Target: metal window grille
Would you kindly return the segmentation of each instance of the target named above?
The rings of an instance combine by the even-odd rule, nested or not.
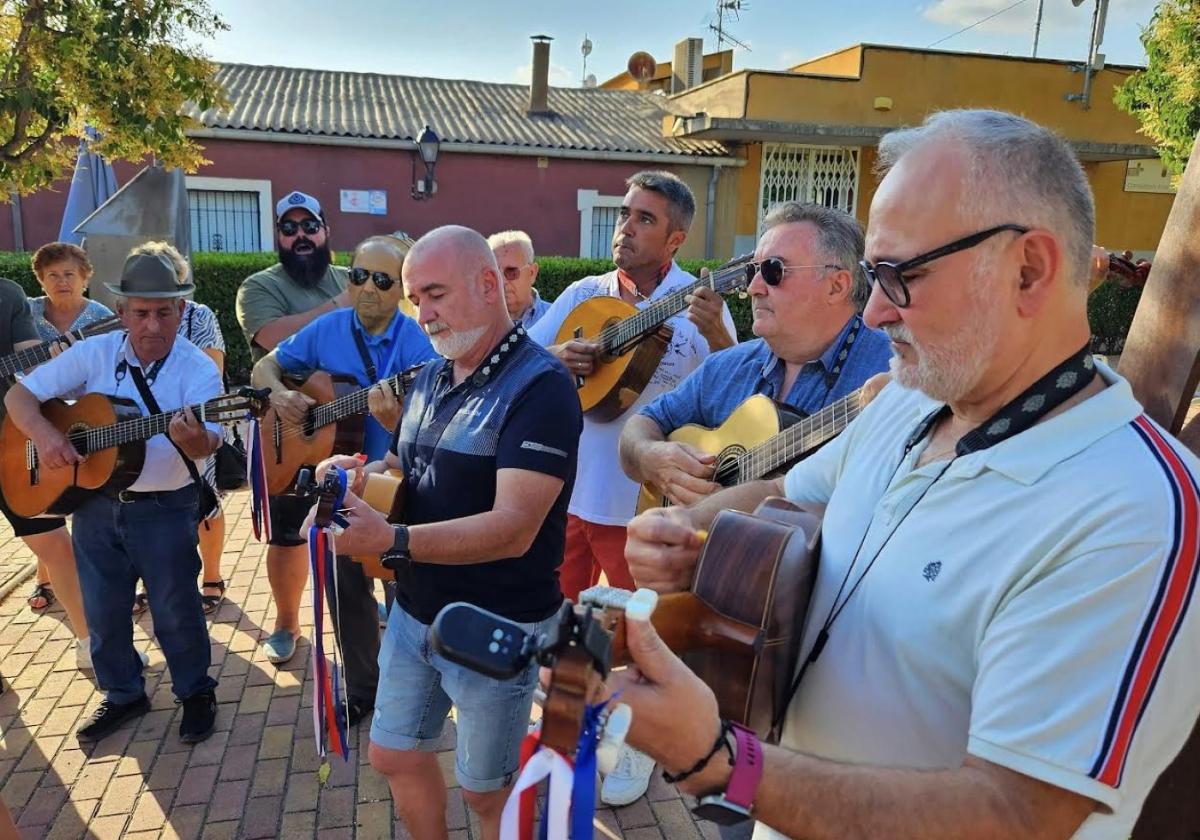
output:
[[[258,192],[238,191],[221,191],[188,189],[188,195],[192,250],[203,251],[253,252],[262,250],[261,239],[259,196]]]
[[[788,201],[815,203],[839,209],[854,215],[859,188],[859,150],[855,148],[810,146],[793,144],[767,143],[763,147],[760,181],[759,212],[758,222],[760,226],[767,212],[777,204]]]
[[[595,258],[607,258],[611,256],[612,240],[618,222],[621,209],[620,207],[601,207],[597,206],[592,209],[592,219],[591,242],[589,256]]]

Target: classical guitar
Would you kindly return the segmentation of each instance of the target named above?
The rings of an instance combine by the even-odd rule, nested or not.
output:
[[[302,424],[296,426],[282,419],[273,407],[269,407],[261,423],[268,491],[272,495],[287,493],[294,484],[300,468],[314,465],[334,454],[350,454],[360,451],[363,447],[369,388],[361,388],[355,381],[317,371],[301,383],[295,383],[299,391],[315,400],[317,404],[309,409]],[[407,393],[422,366],[416,366],[385,379],[400,400]]]
[[[78,341],[89,337],[123,329],[123,325],[118,316],[114,315],[94,322],[80,329],[71,331],[58,337],[24,349],[0,358],[0,377],[11,378],[18,373],[50,360],[52,346],[59,344],[66,347],[68,337]]]
[[[580,303],[570,312],[557,333],[555,344],[577,339],[598,340],[602,349],[594,372],[586,377],[577,377],[577,386],[583,410],[598,421],[610,421],[624,413],[637,399],[657,369],[673,335],[673,328],[666,324],[668,319],[687,309],[686,297],[701,288],[708,286],[720,295],[744,291],[753,278],[752,255],[744,255],[724,264],[707,277],[676,290],[640,309],[617,297],[597,296]]]
[[[743,401],[719,427],[711,428],[691,423],[680,427],[667,436],[667,440],[687,444],[716,458],[712,480],[724,488],[768,477],[789,467],[812,453],[843,431],[866,405],[861,388],[807,416],[762,395],[754,395]],[[637,513],[671,504],[660,487],[647,481],[639,492]]]
[[[10,508],[21,517],[60,516],[70,514],[93,490],[113,494],[132,486],[143,469],[147,439],[167,432],[170,421],[180,409],[144,416],[134,400],[89,393],[71,404],[55,398],[42,404],[42,413],[54,426],[64,432],[74,447],[85,458],[79,464],[50,469],[40,463],[35,446],[7,415],[0,427],[0,488]],[[200,420],[226,424],[241,421],[249,415],[261,415],[267,405],[269,391],[245,388],[190,408]]]

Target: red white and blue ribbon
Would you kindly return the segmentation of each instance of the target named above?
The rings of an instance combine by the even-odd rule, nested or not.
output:
[[[251,418],[247,437],[247,480],[251,493],[252,530],[255,538],[261,542],[268,542],[271,538],[271,522],[265,465],[261,435],[262,431],[257,418]]]
[[[608,701],[586,708],[574,764],[555,750],[539,744],[537,734],[527,735],[522,747],[522,770],[503,810],[500,829],[500,840],[533,840],[532,829],[534,818],[536,785],[544,779],[549,779],[545,811],[539,830],[539,840],[587,840],[593,836],[596,766],[596,751],[601,731],[599,719]]]
[[[338,511],[342,508],[347,486],[347,475],[344,470],[334,467],[340,482],[340,488],[333,506],[334,513],[330,527],[310,526],[308,537],[310,568],[312,575],[313,634],[311,647],[313,674],[313,723],[318,755],[323,762],[328,751],[340,754],[345,761],[349,756],[346,687],[342,676],[341,657],[336,642],[332,654],[332,663],[327,660],[324,645],[326,589],[332,585],[336,603],[341,603],[337,587],[336,558],[333,526],[347,527],[348,522]]]

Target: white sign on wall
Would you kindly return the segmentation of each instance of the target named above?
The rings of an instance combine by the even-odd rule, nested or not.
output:
[[[387,194],[385,190],[357,190],[341,189],[340,194],[340,208],[342,212],[351,213],[359,213],[375,215],[387,215]]]
[[[1158,158],[1132,160],[1128,161],[1123,191],[1132,192],[1165,193],[1173,194],[1176,192],[1171,183],[1171,175],[1166,168]]]

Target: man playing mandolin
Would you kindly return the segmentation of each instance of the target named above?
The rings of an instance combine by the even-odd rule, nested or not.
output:
[[[709,357],[675,389],[661,395],[625,423],[620,440],[621,467],[632,480],[655,484],[674,504],[689,504],[720,488],[714,481],[714,456],[682,443],[667,441],[664,436],[689,423],[711,428],[721,425],[747,397],[759,393],[809,415],[855,392],[871,376],[886,370],[891,353],[885,334],[864,326],[860,314],[869,296],[871,286],[859,266],[863,251],[863,233],[856,219],[840,210],[789,201],[770,210],[763,222],[764,233],[757,247],[754,279],[747,288],[752,300],[753,330],[758,338]]]
[[[533,666],[509,683],[482,676],[429,652],[429,628],[441,607],[456,600],[478,605],[522,624],[526,632],[545,632],[562,601],[556,570],[563,557],[567,505],[574,479],[582,414],[572,380],[560,364],[510,320],[497,263],[483,236],[465,227],[447,226],[428,233],[414,245],[403,266],[404,289],[434,347],[447,361],[425,365],[411,388],[394,444],[385,461],[368,464],[365,472],[398,467],[405,477],[405,525],[395,525],[348,493],[349,527],[337,539],[338,551],[353,555],[380,554],[397,565],[397,602],[390,615],[379,658],[380,678],[370,736],[370,763],[388,779],[397,808],[411,837],[423,840],[445,837],[446,785],[434,753],[451,704],[457,708],[456,774],[468,805],[479,815],[485,839],[496,840],[507,790],[518,767],[519,744],[526,731],[536,676]],[[318,480],[330,462],[350,469],[362,465],[345,457],[324,462]]]
[[[119,284],[105,284],[118,297],[118,313],[127,331],[110,333],[78,343],[32,372],[10,390],[4,402],[14,423],[34,442],[41,464],[56,469],[83,460],[66,435],[41,414],[41,402],[75,392],[108,394],[133,400],[145,415],[177,410],[169,425],[169,436],[157,435],[146,441],[143,470],[131,486],[114,497],[94,492],[74,512],[72,536],[91,641],[91,656],[97,681],[106,698],[77,731],[81,741],[97,740],[150,708],[142,675],[143,663],[134,647],[129,609],[139,576],[145,583],[155,605],[154,632],[171,672],[172,690],[184,707],[179,733],[185,743],[200,742],[212,733],[216,717],[215,680],[209,676],[210,644],[196,579],[202,565],[197,549],[198,500],[198,488],[184,458],[192,460],[198,470],[220,444],[219,425],[203,422],[184,407],[207,401],[221,393],[221,380],[213,361],[188,341],[176,341],[186,297],[195,285],[177,283],[173,263],[163,254],[135,254],[126,259]],[[145,388],[158,409],[142,397]]]
[[[629,643],[637,668],[612,682],[635,712],[630,740],[677,774],[687,770],[686,791],[725,797],[704,804],[716,816],[748,807],[760,824],[755,837],[1008,838],[1127,838],[1153,782],[1184,744],[1200,706],[1194,663],[1200,651],[1200,617],[1192,604],[1200,541],[1196,459],[1143,414],[1126,380],[1092,359],[1086,310],[1095,209],[1085,174],[1067,143],[1021,117],[990,111],[948,111],[881,139],[878,159],[885,176],[872,202],[864,266],[874,285],[863,319],[892,338],[894,379],[841,436],[779,480],[740,485],[683,508],[653,510],[630,523],[627,555],[638,583],[664,592],[688,587],[705,530],[722,507],[749,510],[769,494],[827,506],[817,576],[779,746],[759,746],[739,732],[735,758],[728,759],[712,691],[693,676],[644,622],[629,622]]]
[[[348,288],[352,309],[337,309],[321,316],[284,341],[255,364],[250,378],[253,386],[271,388],[273,405],[293,431],[301,428],[314,400],[283,382],[284,374],[301,377],[315,370],[352,377],[360,387],[371,389],[367,396],[372,415],[366,419],[363,451],[371,461],[383,459],[403,407],[384,379],[436,357],[428,338],[412,319],[401,313],[398,307],[403,294],[401,268],[412,242],[389,236],[373,236],[360,244],[354,254]],[[351,726],[373,707],[378,678],[379,625],[373,579],[364,574],[362,566],[344,555],[337,558],[339,586],[326,589],[332,613],[339,617],[333,623],[344,652],[348,693],[348,715]]]

